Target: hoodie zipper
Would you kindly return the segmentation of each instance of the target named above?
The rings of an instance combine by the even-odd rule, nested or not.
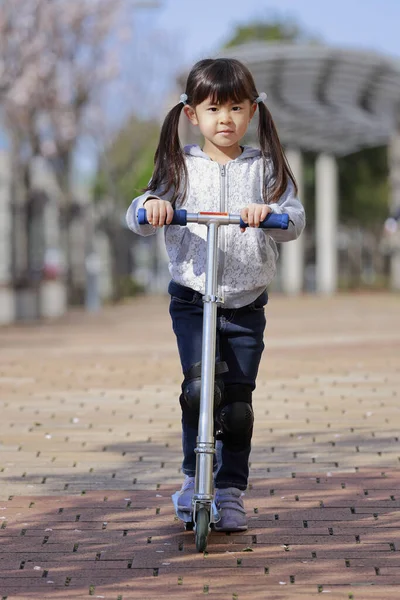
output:
[[[218,280],[220,283],[220,292],[219,294],[223,303],[224,299],[224,294],[223,275],[225,263],[226,243],[226,227],[222,226],[219,230],[220,247],[221,251],[219,259],[218,274]],[[219,165],[220,173],[220,212],[224,213],[227,212],[227,205],[226,190],[227,188],[226,165]]]

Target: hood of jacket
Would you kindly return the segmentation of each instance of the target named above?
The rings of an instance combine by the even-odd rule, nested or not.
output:
[[[196,144],[191,145],[186,145],[183,150],[184,154],[191,156],[199,157],[209,161],[213,160]],[[235,161],[244,160],[250,158],[257,157],[261,156],[261,152],[259,149],[248,146],[242,146],[243,150],[242,154],[235,159]]]

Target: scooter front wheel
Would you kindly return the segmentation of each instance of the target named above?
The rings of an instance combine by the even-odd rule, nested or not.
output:
[[[200,552],[206,551],[205,550],[207,546],[207,541],[209,530],[210,518],[210,514],[206,507],[202,507],[197,511],[196,516],[195,537],[196,549]]]

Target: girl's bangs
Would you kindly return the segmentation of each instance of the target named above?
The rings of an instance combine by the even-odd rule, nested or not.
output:
[[[204,77],[197,85],[194,96],[194,105],[198,105],[209,97],[213,104],[222,104],[230,102],[240,103],[247,99],[251,100],[251,92],[247,88],[246,84],[231,72],[230,73],[226,72],[213,73],[214,77]]]

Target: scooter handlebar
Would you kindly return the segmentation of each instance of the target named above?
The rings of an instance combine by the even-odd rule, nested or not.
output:
[[[289,215],[285,214],[281,214],[269,213],[266,218],[260,223],[259,227],[265,229],[288,229],[289,223]],[[189,222],[204,222],[204,220],[198,220],[199,215],[204,219],[206,214],[218,217],[219,213],[198,213],[198,215],[189,214],[189,219],[187,211],[183,209],[174,210],[174,215],[171,224],[185,226]],[[223,223],[234,223],[239,224],[241,228],[247,228],[248,226],[239,216],[231,215],[224,215]],[[142,225],[148,224],[146,209],[140,208],[137,215],[139,224]]]

